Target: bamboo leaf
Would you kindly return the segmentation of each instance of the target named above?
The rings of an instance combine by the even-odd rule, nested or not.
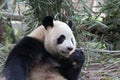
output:
[[[7,1],[8,0],[2,0],[5,1],[1,4],[0,2],[1,6],[0,4],[0,10],[4,7]]]
[[[108,26],[101,22],[97,21],[95,22],[103,28],[108,28]]]

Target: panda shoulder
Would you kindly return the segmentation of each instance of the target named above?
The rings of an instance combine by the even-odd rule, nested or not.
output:
[[[27,36],[40,40],[42,43],[44,40],[44,35],[45,37],[44,33],[45,35],[45,29],[43,25],[40,26],[34,30],[29,34]]]

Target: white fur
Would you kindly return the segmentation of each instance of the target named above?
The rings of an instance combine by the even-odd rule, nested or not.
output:
[[[48,51],[52,54],[55,55],[56,52],[56,56],[57,55],[61,56],[62,55],[67,57],[68,56],[75,50],[76,46],[76,42],[73,34],[71,29],[70,28],[66,23],[59,21],[54,21],[54,25],[52,29],[51,27],[46,31],[45,36],[45,40],[44,44],[45,42],[45,47],[47,50]],[[64,35],[66,37],[63,43],[61,44],[57,44],[57,38],[61,37],[60,36],[60,35]],[[70,51],[66,48],[71,47],[74,49],[71,51]],[[73,43],[72,43],[71,38],[73,38],[74,45]],[[65,53],[67,54],[62,53],[61,51],[67,52]]]
[[[44,42],[44,45],[47,51],[54,55],[58,55],[59,56],[63,55],[63,56],[67,57],[74,51],[76,47],[76,43],[75,38],[72,31],[69,26],[65,23],[60,21],[54,21],[54,26],[52,27],[48,27],[47,30],[42,26],[39,27],[30,34],[27,36],[30,36],[34,38],[38,39],[43,42]],[[57,39],[61,36],[59,35],[64,35],[66,37],[62,44],[57,44]],[[70,47],[74,49],[71,51],[70,51],[66,48]],[[71,38],[73,39],[73,43],[72,44]],[[66,53],[62,53],[62,51],[64,52]]]
[[[44,35],[46,30],[45,30],[44,26],[41,26],[31,32],[28,36],[35,38],[41,41],[42,42],[44,42]]]

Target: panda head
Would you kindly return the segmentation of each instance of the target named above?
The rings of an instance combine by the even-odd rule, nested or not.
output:
[[[72,26],[70,25],[69,25],[63,22],[59,21],[53,21],[53,18],[50,16],[48,16],[44,18],[42,22],[43,27],[45,28],[44,35],[44,45],[46,50],[53,55],[60,56],[68,57],[75,49],[76,47],[76,43],[75,38],[70,27]]]

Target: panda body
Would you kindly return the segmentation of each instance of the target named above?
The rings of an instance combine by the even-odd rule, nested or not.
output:
[[[6,80],[77,80],[82,66],[84,62],[84,56],[82,52],[83,51],[75,51],[76,46],[76,42],[73,34],[71,30],[68,25],[62,22],[58,21],[53,21],[53,19],[51,16],[47,16],[47,17],[43,19],[42,26],[41,26],[36,29],[31,33],[27,36],[22,39],[13,49],[10,53],[6,62],[4,69],[4,73]],[[75,66],[73,63],[74,61],[76,64]]]

